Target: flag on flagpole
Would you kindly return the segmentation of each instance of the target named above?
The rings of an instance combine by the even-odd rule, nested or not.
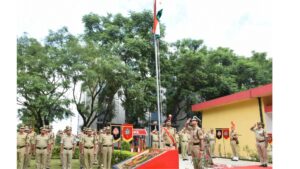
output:
[[[162,16],[163,9],[162,6],[162,0],[154,0],[154,21],[153,26],[152,33],[154,33],[157,38],[160,38],[160,24],[159,24],[161,16]]]

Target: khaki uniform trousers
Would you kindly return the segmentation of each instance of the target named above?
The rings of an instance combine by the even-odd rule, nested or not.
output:
[[[238,152],[237,145],[235,140],[231,140],[230,143],[232,151],[234,157],[239,157],[238,154]]]
[[[187,151],[188,147],[188,142],[187,141],[183,142],[182,140],[181,145],[181,150],[182,158],[184,159],[188,159]]]
[[[211,141],[209,142],[210,150],[209,148],[210,152],[211,157],[212,157],[216,156],[214,155],[215,149],[215,141]]]
[[[104,146],[103,149],[102,153],[103,159],[103,161],[104,169],[111,169],[111,165],[112,153],[112,148],[111,146],[107,147]]]
[[[188,155],[191,155],[191,152],[193,144],[192,142],[188,142]]]
[[[61,165],[63,165],[63,153],[60,153],[60,157]]]
[[[24,165],[24,169],[30,168],[30,164],[32,155],[32,152],[30,152],[25,155],[26,157],[25,158]]]
[[[261,164],[267,164],[267,152],[266,143],[264,142],[256,142],[256,145],[257,149]]]
[[[194,169],[203,169],[202,164],[202,158],[201,160],[203,152],[201,151],[200,150],[200,145],[192,145],[191,152],[193,161]]]
[[[100,169],[103,164],[103,158],[102,154],[103,148],[102,150],[102,145],[99,145],[98,148],[98,164]]]
[[[93,158],[94,154],[94,148],[88,148],[90,149],[84,148],[84,163],[85,169],[92,169],[93,165],[93,161],[94,157]]]
[[[63,169],[71,169],[72,158],[73,152],[72,147],[71,150],[68,150],[64,149],[63,152]]]
[[[158,148],[159,144],[159,142],[157,141],[153,141],[152,144],[152,148]]]
[[[47,155],[46,168],[50,168],[50,164],[52,156],[52,154],[54,146],[52,145],[51,144],[51,148],[48,154]]]
[[[36,152],[36,169],[46,169],[47,151],[47,148],[43,149],[38,149],[37,147]]]
[[[17,148],[17,169],[24,169],[25,167],[24,168],[25,154],[26,148],[25,146],[21,148]]]

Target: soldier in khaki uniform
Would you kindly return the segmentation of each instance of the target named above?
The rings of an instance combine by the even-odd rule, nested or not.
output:
[[[179,149],[180,146],[179,141],[180,143],[180,138],[178,132],[175,134],[175,138],[176,144],[177,149]]]
[[[50,150],[49,137],[46,135],[47,129],[43,127],[41,127],[40,130],[41,130],[41,134],[37,135],[36,139],[35,140],[35,145],[36,163],[36,169],[46,169],[46,165],[47,155]]]
[[[21,125],[19,129],[19,132],[17,134],[17,169],[23,169],[27,167],[25,165],[24,167],[25,155],[28,150],[28,146],[29,142],[27,133],[24,132],[25,126],[23,125]]]
[[[211,128],[209,133],[208,134],[209,145],[210,149],[209,150],[212,158],[216,157],[215,156],[214,154],[215,150],[215,146],[216,138],[214,133],[214,129],[212,128]]]
[[[56,136],[56,141],[57,139],[60,140],[58,143],[61,144],[61,141],[63,138],[65,134],[64,135],[64,131],[60,130],[59,130]],[[60,153],[60,166],[64,165],[63,164],[63,155],[64,154]]]
[[[104,169],[111,169],[111,163],[113,148],[113,135],[112,135],[110,130],[112,129],[110,127],[106,127],[106,128],[105,132],[107,133],[102,136],[100,141],[102,145],[102,154]]]
[[[176,129],[172,127],[171,126],[171,116],[169,116],[168,120],[167,118],[165,122],[166,123],[166,127],[162,127],[162,133],[161,131],[162,138],[164,142],[165,148],[167,148],[176,149],[177,147],[176,142],[176,138],[175,133],[176,135]]]
[[[201,129],[198,125],[198,122],[202,121],[194,115],[193,118],[188,120],[185,125],[185,129],[191,131],[191,139],[193,144],[192,145],[191,154],[192,152],[192,157],[193,161],[194,169],[203,169],[202,158],[203,153],[204,149],[204,143],[203,139],[204,139],[203,133]],[[191,119],[192,121],[192,127],[190,126],[189,125]]]
[[[87,129],[87,134],[82,140],[82,144],[81,153],[84,154],[84,163],[85,169],[92,169],[93,165],[92,161],[96,146],[95,147],[96,143],[95,137],[92,134],[92,129],[90,128]]]
[[[63,156],[63,169],[70,169],[72,168],[71,165],[73,154],[75,153],[75,149],[76,141],[75,136],[71,134],[71,127],[67,126],[66,129],[66,134],[61,140],[61,149],[60,151]]]
[[[103,166],[103,161],[102,150],[103,150],[101,141],[103,136],[105,135],[106,128],[105,126],[102,130],[101,128],[98,138],[98,142],[99,140],[98,145],[98,163],[99,167],[97,168],[103,168],[104,164]]]
[[[238,149],[238,135],[235,129],[235,126],[231,126],[230,137],[230,143],[233,155],[232,160],[233,161],[237,161],[239,160]]]
[[[97,157],[99,149],[98,143],[99,145],[99,138],[97,132],[97,131],[95,128],[92,135],[94,136],[95,140],[95,146],[96,146],[93,159],[93,164],[98,164],[98,159]]]
[[[190,139],[190,134],[184,129],[180,132],[179,137],[180,135],[180,140],[181,152],[183,160],[188,160],[187,151],[188,146],[188,142]]]
[[[260,159],[261,167],[267,167],[267,135],[263,127],[264,124],[260,122],[257,123],[249,129],[255,133],[256,141],[256,145],[258,153]]]
[[[151,133],[152,139],[152,148],[158,148],[159,146],[159,136],[157,130],[153,130]]]
[[[32,126],[30,126],[28,130],[28,136],[29,142],[28,153],[26,157],[25,163],[24,165],[28,168],[30,168],[30,164],[32,155],[33,153],[34,145],[36,134],[34,131]]]
[[[80,163],[80,169],[82,169],[84,166],[84,154],[80,152],[83,152],[83,148],[82,143],[83,139],[86,135],[86,127],[84,127],[83,130],[83,132],[79,134],[79,143],[80,153],[79,157]]]
[[[48,130],[47,133],[47,134],[49,138],[50,149],[48,154],[47,155],[46,168],[49,169],[50,169],[50,164],[52,156],[53,148],[54,150],[55,135],[52,131],[52,127],[53,128],[51,124],[50,126],[46,126],[47,130]]]

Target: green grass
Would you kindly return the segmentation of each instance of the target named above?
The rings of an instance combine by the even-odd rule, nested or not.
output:
[[[63,167],[61,166],[60,165],[60,160],[58,159],[52,159],[51,162],[51,169],[60,169]],[[80,168],[79,159],[73,159],[72,162],[72,168],[77,169],[79,169]],[[30,167],[29,169],[36,169],[36,162],[35,160],[31,160]],[[95,164],[93,168],[96,169],[97,169],[97,167]]]

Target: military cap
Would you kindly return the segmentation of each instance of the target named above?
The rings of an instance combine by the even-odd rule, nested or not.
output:
[[[109,125],[108,127],[107,125],[106,130],[110,130],[111,129]]]
[[[85,127],[84,126],[83,131],[86,131],[87,129],[87,127]]]
[[[66,126],[65,130],[67,131],[68,130],[72,130],[72,127],[68,126]]]
[[[86,130],[87,132],[92,131],[94,131],[90,128],[86,128]]]
[[[19,128],[20,130],[21,128],[25,129],[25,125],[23,124],[21,124]]]
[[[201,121],[197,116],[193,116],[192,121],[195,120],[199,122],[201,122]]]
[[[44,127],[40,127],[40,130],[46,130],[48,129]]]
[[[25,126],[25,131],[29,131],[29,127],[27,126]]]

